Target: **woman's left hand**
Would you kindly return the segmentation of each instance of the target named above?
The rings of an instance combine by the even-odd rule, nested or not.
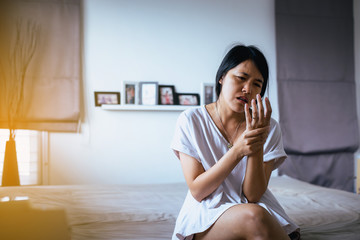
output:
[[[261,96],[259,94],[256,96],[257,104],[254,98],[251,102],[252,109],[251,112],[247,103],[245,106],[246,128],[249,130],[254,129],[266,127],[270,126],[270,122],[272,111],[271,105],[269,100],[266,96],[265,100],[265,104],[266,108],[264,110],[264,106],[262,102]],[[266,135],[265,140],[267,137],[267,132]]]

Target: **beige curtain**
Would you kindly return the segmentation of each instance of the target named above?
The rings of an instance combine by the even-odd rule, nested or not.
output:
[[[52,131],[77,131],[80,115],[80,97],[81,57],[80,10],[80,0],[0,0],[0,128],[25,129]]]

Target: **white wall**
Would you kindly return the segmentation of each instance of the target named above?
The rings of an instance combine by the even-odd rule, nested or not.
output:
[[[161,84],[173,84],[178,92],[200,92],[200,82],[213,82],[218,67],[228,47],[235,42],[258,45],[267,57],[270,68],[270,99],[273,105],[273,118],[278,119],[276,86],[275,25],[274,0],[213,0],[181,1],[157,0],[153,1],[141,0],[132,1],[126,0],[85,0],[84,6],[84,80],[82,88],[84,96],[84,117],[81,134],[63,133],[51,133],[49,139],[49,184],[119,183],[155,183],[184,181],[180,165],[169,147],[177,117],[180,112],[110,112],[94,107],[93,91],[120,91],[122,81],[157,81]]]

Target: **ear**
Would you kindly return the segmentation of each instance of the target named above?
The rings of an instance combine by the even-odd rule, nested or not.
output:
[[[223,81],[223,77],[222,76],[220,80],[219,81],[220,86],[221,85]]]

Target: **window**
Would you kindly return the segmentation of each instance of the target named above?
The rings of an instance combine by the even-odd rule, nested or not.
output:
[[[41,164],[42,166],[42,136],[41,132],[37,131],[27,130],[16,130],[16,135],[15,139],[16,143],[17,158],[20,180],[20,185],[34,185],[42,183]],[[0,129],[0,182],[2,179],[3,165],[6,142],[9,138],[9,130]]]

